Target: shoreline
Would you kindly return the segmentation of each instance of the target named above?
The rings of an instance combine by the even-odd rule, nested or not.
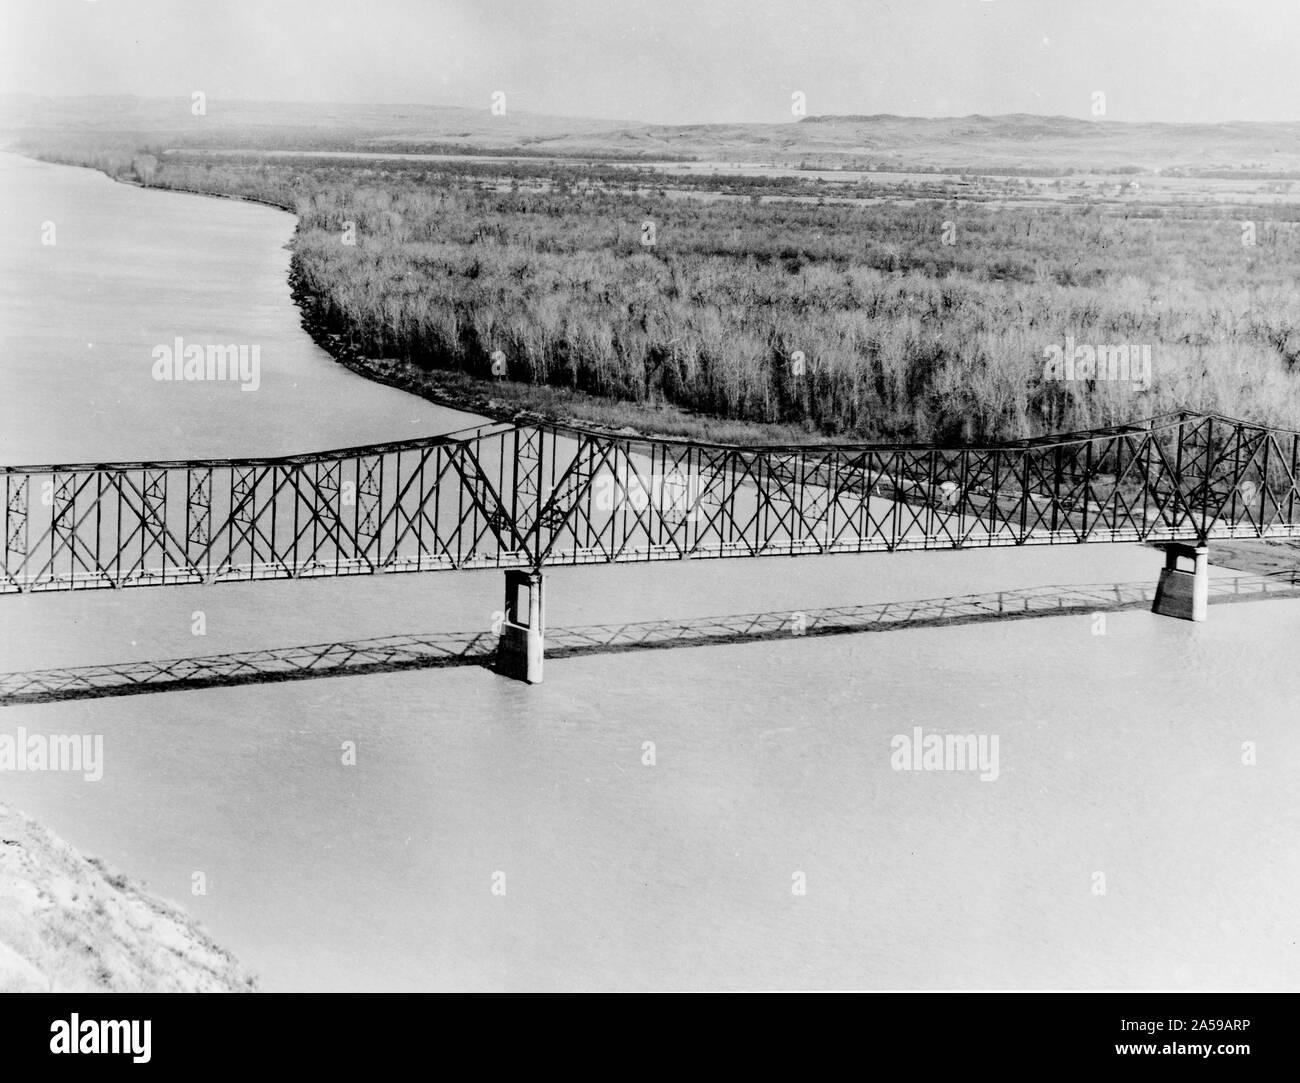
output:
[[[591,428],[594,432],[647,437],[682,437],[702,425],[725,432],[732,438],[714,441],[724,443],[834,443],[819,435],[791,425],[764,424],[692,414],[675,406],[657,407],[628,401],[602,398],[557,387],[481,380],[454,369],[423,368],[406,360],[373,358],[350,346],[342,333],[330,330],[315,311],[322,300],[304,286],[292,241],[288,284],[303,327],[314,342],[338,364],[369,380],[417,396],[435,405],[480,416],[489,421],[511,421],[523,412],[554,421]],[[115,182],[143,190],[175,192],[203,197],[240,201],[270,207],[295,217],[294,241],[301,221],[295,207],[260,197],[141,182],[112,174],[101,168],[35,158],[31,160],[95,170]],[[644,419],[661,413],[657,426],[615,425],[592,418],[591,413],[630,413]],[[556,400],[577,400],[586,410],[556,410]],[[507,395],[514,401],[502,402],[495,395]]]
[[[599,397],[554,386],[483,380],[450,368],[425,368],[406,360],[373,358],[352,346],[341,332],[331,330],[316,310],[323,300],[303,286],[296,250],[292,244],[288,283],[304,329],[316,344],[338,364],[371,381],[412,394],[435,405],[480,416],[489,421],[510,422],[522,413],[585,428],[597,433],[668,438],[693,438],[742,446],[746,444],[835,444],[824,436],[794,425],[760,423],[695,414],[672,405],[649,405],[626,400]],[[89,168],[118,183],[144,190],[176,192],[195,196],[240,201],[270,207],[295,217],[294,242],[300,221],[296,207],[259,197],[140,182],[111,174],[96,166],[71,166],[75,168]]]
[[[258,979],[212,937],[184,908],[149,891],[143,884],[112,869],[98,858],[87,856],[26,814],[0,803],[0,993],[85,992],[258,992]]]
[[[297,247],[302,220],[295,205],[257,196],[148,182],[114,174],[102,166],[62,161],[7,147],[7,152],[33,161],[91,169],[116,182],[133,187],[247,202],[280,210],[294,217],[288,280],[292,300],[299,310],[301,325],[315,343],[338,364],[371,381],[413,394],[437,406],[478,415],[488,421],[509,422],[523,414],[608,435],[694,440],[704,443],[738,446],[861,445],[862,440],[842,440],[799,423],[746,421],[696,413],[672,404],[603,397],[555,385],[484,379],[469,375],[460,368],[424,366],[402,358],[376,358],[354,347],[350,329],[332,326],[321,313],[328,301],[304,285]]]
[[[1213,566],[1255,575],[1283,575],[1300,570],[1300,539],[1274,541],[1259,539],[1255,540],[1236,540],[1212,542],[1209,547],[1209,563]]]
[[[792,425],[765,424],[695,414],[671,405],[653,405],[600,397],[555,386],[484,380],[455,369],[420,366],[405,359],[372,357],[353,346],[343,332],[333,330],[317,312],[322,300],[304,286],[295,251],[291,257],[289,280],[291,295],[300,313],[302,326],[318,347],[340,365],[369,380],[415,395],[437,406],[475,414],[491,421],[510,422],[522,414],[589,430],[594,433],[648,438],[695,439],[710,443],[744,446],[812,444],[830,446],[841,443]]]

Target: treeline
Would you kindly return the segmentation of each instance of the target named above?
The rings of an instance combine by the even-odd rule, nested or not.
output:
[[[998,440],[1110,424],[1177,409],[1215,411],[1300,429],[1300,259],[1294,207],[1274,207],[1247,232],[1239,219],[1089,207],[992,207],[948,202],[832,204],[813,201],[703,200],[593,186],[588,168],[570,170],[544,190],[485,183],[478,164],[312,161],[256,163],[162,156],[150,183],[263,198],[298,209],[295,273],[313,308],[312,321],[345,336],[361,353],[487,377],[494,351],[505,353],[510,379],[747,421],[793,423],[830,436],[914,440]],[[1070,337],[1082,345],[1151,345],[1151,382],[1046,379],[1045,349]]]

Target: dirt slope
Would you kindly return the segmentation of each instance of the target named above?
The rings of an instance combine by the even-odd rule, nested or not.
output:
[[[141,886],[85,857],[25,815],[0,804],[0,992],[37,991],[254,991],[256,982],[181,909],[144,891]]]

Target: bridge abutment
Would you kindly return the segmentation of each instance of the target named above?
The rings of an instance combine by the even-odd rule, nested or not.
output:
[[[1165,546],[1165,566],[1162,570],[1152,608],[1153,613],[1186,620],[1201,621],[1206,620],[1208,605],[1208,546],[1172,543]],[[1179,561],[1190,561],[1191,568],[1180,567]]]
[[[496,656],[496,673],[531,684],[540,683],[543,678],[544,631],[543,576],[539,571],[506,570],[505,607]]]

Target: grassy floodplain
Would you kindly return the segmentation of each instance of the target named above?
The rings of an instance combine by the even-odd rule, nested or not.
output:
[[[1072,180],[938,179],[872,185],[718,172],[675,176],[606,162],[444,161],[178,153],[81,139],[19,147],[44,157],[95,166],[122,180],[275,202],[299,214],[293,272],[309,328],[337,354],[383,379],[464,402],[490,396],[496,407],[565,415],[609,425],[723,440],[842,438],[914,441],[989,441],[1088,428],[1180,409],[1212,411],[1300,429],[1300,230],[1300,204],[1161,201]],[[1149,346],[1151,381],[1047,378],[1045,349],[1077,344]],[[506,356],[508,380],[490,381],[491,354]]]

